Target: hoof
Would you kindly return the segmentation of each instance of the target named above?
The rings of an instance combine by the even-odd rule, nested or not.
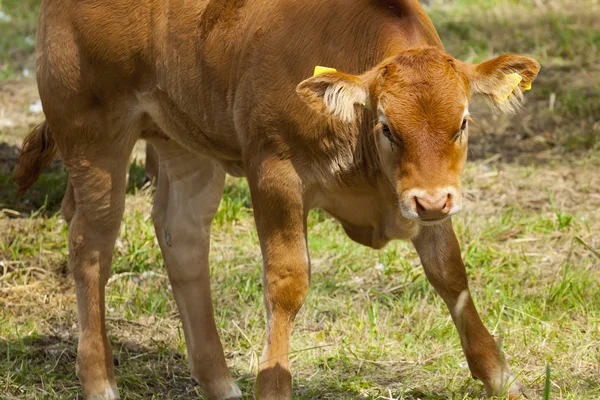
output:
[[[223,395],[218,397],[219,400],[242,400],[242,393],[238,386],[234,383],[231,383],[230,390],[229,390],[224,394]]]
[[[103,392],[99,393],[90,394],[85,396],[84,397],[85,400],[120,400],[119,390],[115,387],[109,387],[103,390]]]
[[[254,388],[255,398],[259,400],[288,400],[292,398],[292,377],[289,369],[281,367],[279,363],[274,366],[264,369],[259,372]]]

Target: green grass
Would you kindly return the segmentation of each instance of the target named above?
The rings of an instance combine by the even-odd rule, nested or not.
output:
[[[598,118],[600,111],[599,31],[598,1],[542,1],[440,0],[429,10],[449,53],[474,62],[512,50],[538,58],[543,67],[521,115],[509,118],[497,117],[477,108],[474,112],[481,129],[472,131],[470,159],[463,181],[468,209],[454,219],[475,302],[488,329],[503,339],[502,346],[531,399],[600,399],[600,219],[600,168]],[[309,241],[313,273],[310,293],[297,319],[291,345],[295,399],[473,399],[484,395],[482,384],[470,378],[455,329],[443,302],[428,283],[412,245],[398,241],[377,252],[350,242],[339,225],[322,211],[313,210],[309,217]],[[58,163],[46,171],[28,194],[17,200],[10,174],[0,174],[0,246],[0,399],[71,399],[80,389],[74,368],[77,345],[76,310],[73,283],[67,267],[67,226],[58,209],[66,184],[66,174]],[[119,388],[126,399],[167,398],[189,399],[202,397],[187,368],[183,334],[150,217],[152,189],[143,185],[144,166],[137,162],[131,166],[125,217],[115,249],[111,278],[107,287],[107,322],[114,350]],[[246,181],[229,179],[212,229],[211,272],[215,317],[233,375],[249,399],[265,334],[260,252]],[[36,13],[39,1],[0,1],[0,9],[12,17],[10,22],[0,22],[0,78],[15,78],[31,65]],[[0,138],[23,135],[30,127],[24,125],[0,132]],[[35,99],[23,99],[23,111]],[[12,166],[14,158],[0,161]]]
[[[18,74],[22,74],[24,67],[30,65],[33,59],[32,54],[35,47],[35,33],[37,22],[37,11],[41,2],[40,0],[0,0],[0,79],[12,78]]]
[[[443,41],[454,56],[479,62],[488,58],[492,55],[510,52],[524,53],[533,56],[545,65],[551,64],[562,65],[569,64],[584,67],[594,66],[598,57],[597,49],[600,45],[600,34],[598,30],[598,4],[596,0],[568,1],[556,1],[553,5],[541,8],[537,5],[544,2],[527,1],[457,0],[444,7],[434,7],[429,13]]]
[[[298,318],[292,344],[296,398],[311,398],[327,392],[332,398],[376,398],[390,390],[393,396],[408,399],[474,398],[483,394],[482,386],[469,378],[455,330],[443,303],[428,284],[412,246],[401,241],[378,252],[352,243],[334,221],[315,211],[309,217],[309,240],[313,263],[312,290]],[[503,347],[525,386],[540,398],[547,389],[546,362],[551,366],[551,382],[564,399],[592,399],[600,396],[600,387],[595,370],[600,354],[596,344],[600,339],[600,278],[597,255],[581,244],[597,240],[598,221],[591,227],[581,217],[591,218],[593,210],[565,204],[566,198],[558,188],[550,188],[541,209],[535,212],[515,199],[495,213],[466,213],[455,220],[476,303],[488,328],[503,338]],[[7,387],[11,395],[37,399],[45,390],[51,398],[64,398],[78,389],[73,367],[76,345],[74,298],[71,279],[64,270],[66,253],[66,226],[58,214],[11,224],[3,235],[6,272],[1,281],[7,288],[32,285],[27,291],[17,289],[6,291],[0,335],[6,341],[0,348],[7,361],[0,366],[0,387]],[[107,289],[108,321],[118,362],[119,383],[127,398],[146,398],[150,396],[190,398],[201,395],[187,374],[182,333],[149,216],[151,193],[145,189],[128,195],[125,219],[116,248],[112,276]],[[244,180],[230,180],[214,227],[211,266],[215,315],[232,369],[245,393],[250,393],[264,336],[260,253]],[[488,189],[491,196],[502,194],[502,185],[514,180],[515,168]],[[482,170],[475,164],[467,170],[465,181],[476,179]],[[543,176],[544,169],[531,168],[528,175],[536,182]],[[476,202],[484,209],[493,201]],[[46,301],[32,313],[32,304]]]

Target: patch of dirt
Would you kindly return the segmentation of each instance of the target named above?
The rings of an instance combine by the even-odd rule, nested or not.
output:
[[[526,92],[524,108],[515,115],[497,115],[480,99],[474,99],[471,112],[476,123],[471,125],[469,143],[469,160],[474,161],[488,158],[497,154],[501,155],[503,162],[514,162],[520,164],[545,164],[566,156],[577,157],[600,144],[600,91],[589,89],[600,87],[600,68],[577,71],[570,71],[567,75],[562,67],[550,67],[541,71],[530,92]],[[594,112],[597,106],[598,113]]]
[[[16,140],[22,135],[22,132],[36,125],[44,119],[39,102],[39,97],[35,80],[23,79],[17,80],[0,81],[0,132],[2,140],[11,144],[16,144]]]
[[[36,108],[39,98],[35,81],[31,80],[18,80],[14,81],[0,81],[0,174],[9,175],[13,173],[18,163],[18,155],[22,140],[27,133],[31,129],[44,119],[43,114]]]

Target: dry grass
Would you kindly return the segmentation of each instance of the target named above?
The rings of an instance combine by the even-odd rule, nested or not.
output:
[[[598,2],[528,1],[519,3],[465,0],[434,5],[431,13],[448,48],[457,57],[479,59],[502,50],[527,52],[542,61],[543,70],[524,111],[515,118],[495,117],[480,106],[473,112],[481,129],[472,129],[470,160],[463,182],[468,209],[455,220],[476,303],[488,328],[503,338],[503,347],[532,399],[543,396],[546,363],[551,367],[551,399],[600,399],[600,169],[600,116],[599,70]],[[314,269],[310,296],[299,315],[292,341],[296,399],[464,399],[481,397],[483,386],[470,378],[452,322],[444,306],[427,281],[412,246],[399,241],[378,252],[353,244],[333,220],[317,210],[310,215],[309,241]],[[73,284],[66,265],[66,225],[57,211],[65,175],[57,164],[47,172],[26,199],[16,202],[7,171],[0,173],[0,208],[9,208],[0,219],[0,397],[26,399],[73,397],[80,387],[74,373],[77,333]],[[202,395],[188,374],[182,332],[149,217],[151,189],[139,189],[140,169],[134,165],[123,230],[116,247],[112,278],[108,287],[108,325],[115,352],[119,385],[125,398],[197,398]],[[233,374],[249,398],[264,335],[260,254],[245,181],[231,180],[217,217],[213,237],[211,264],[216,318]],[[15,144],[39,117],[26,111],[36,97],[31,81],[0,82],[1,93],[0,114],[17,121],[12,128],[0,128],[1,156],[6,171],[14,166]]]

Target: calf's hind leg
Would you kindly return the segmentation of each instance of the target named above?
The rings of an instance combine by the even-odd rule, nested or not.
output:
[[[219,204],[224,186],[225,174],[221,167],[213,160],[191,153],[171,141],[155,140],[156,147],[160,161],[159,174],[153,210],[153,217],[155,228],[173,291],[181,316],[192,374],[210,399],[223,400],[241,399],[241,392],[234,382],[227,367],[214,319],[210,288],[209,264],[210,226]]]
[[[109,145],[110,140],[94,142],[94,138],[101,135],[89,128],[84,134],[78,128],[80,135],[61,132],[57,132],[61,138],[75,138],[85,136],[88,142],[69,142],[68,146],[63,146],[61,152],[69,174],[69,182],[62,208],[65,217],[69,222],[69,265],[74,278],[77,299],[79,326],[79,341],[77,357],[77,374],[81,381],[85,399],[118,399],[119,395],[114,375],[112,349],[106,333],[105,320],[105,286],[109,276],[114,246],[118,233],[123,214],[127,167],[134,140],[124,143],[120,142]]]

